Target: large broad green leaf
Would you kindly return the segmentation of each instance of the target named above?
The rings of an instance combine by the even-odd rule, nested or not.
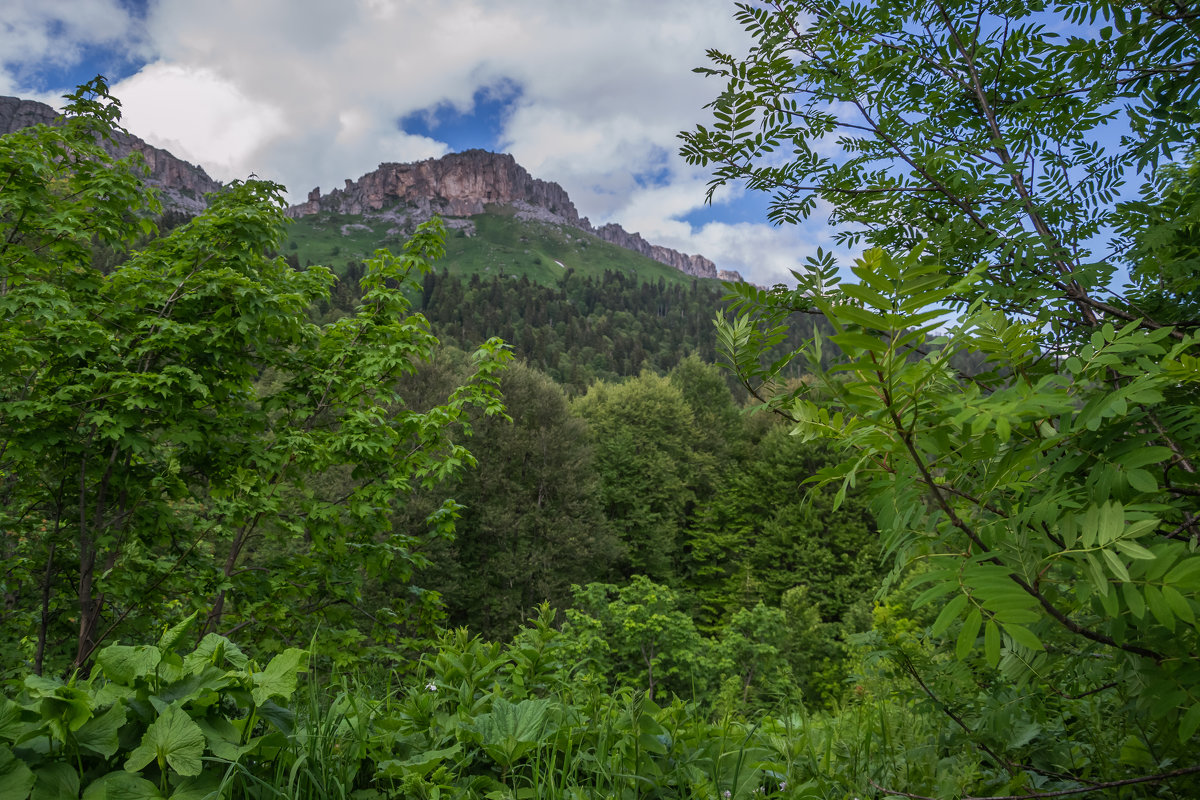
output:
[[[178,701],[188,702],[191,708],[195,709],[218,702],[222,691],[237,681],[239,676],[226,670],[205,663],[198,668],[184,669],[182,677],[159,689],[156,694],[162,700],[169,704]]]
[[[24,800],[28,795],[35,782],[35,777],[33,773],[23,762],[16,758],[7,746],[0,745],[0,797],[4,800]]]
[[[224,637],[214,633],[209,633],[200,641],[195,650],[184,657],[184,669],[192,671],[204,665],[210,665],[221,667],[228,665],[238,669],[243,669],[248,664],[248,659],[237,646]]]
[[[263,671],[252,675],[254,686],[252,690],[252,698],[255,705],[261,705],[274,696],[287,700],[296,691],[297,676],[300,671],[307,669],[307,652],[296,648],[290,648],[284,652],[274,657]]]
[[[83,792],[82,800],[161,800],[162,796],[155,784],[141,776],[121,771],[116,771],[107,774],[88,785]]]
[[[118,735],[119,730],[126,720],[126,708],[123,703],[115,703],[108,711],[90,720],[76,732],[75,739],[78,746],[108,758],[115,754],[119,746]]]
[[[239,747],[241,735],[239,730],[225,717],[218,717],[195,720],[205,736],[209,749],[216,757],[229,761],[236,761],[242,753]]]
[[[66,741],[68,731],[78,731],[93,715],[93,702],[88,693],[77,688],[31,675],[25,682],[26,687],[33,698],[37,698],[38,709],[43,721],[47,723],[55,736],[61,741]]]
[[[178,705],[170,705],[147,730],[140,745],[130,755],[125,764],[125,769],[131,772],[139,771],[152,762],[168,765],[178,774],[184,776],[195,776],[200,774],[202,768],[201,757],[204,751],[205,739],[203,731]]]
[[[36,782],[30,800],[72,800],[79,797],[80,783],[79,775],[70,764],[61,762],[40,768],[36,771]]]
[[[461,751],[461,745],[456,744],[449,748],[419,752],[408,759],[400,760],[389,760],[381,762],[377,765],[377,775],[388,778],[400,778],[408,776],[423,777],[445,761],[456,757]]]
[[[254,753],[261,747],[287,747],[288,739],[277,731],[253,737],[243,744],[241,740],[241,729],[223,717],[214,718],[197,720],[197,724],[204,732],[209,750],[219,759],[230,762],[236,762],[246,755]]]
[[[174,651],[179,643],[188,632],[198,617],[199,611],[195,611],[188,617],[176,625],[167,630],[160,639],[157,646],[160,651],[164,655]]]
[[[221,797],[220,790],[222,779],[222,772],[211,771],[204,774],[181,781],[172,791],[169,800],[210,800]]]
[[[507,768],[536,747],[548,734],[547,718],[553,702],[547,698],[527,699],[514,704],[502,698],[496,698],[491,712],[477,716],[474,727],[481,737],[481,746],[496,762]]]
[[[257,707],[257,713],[260,720],[269,722],[279,731],[285,735],[291,736],[296,726],[295,712],[270,700],[269,700]]]
[[[162,658],[160,650],[156,647],[141,645],[135,646],[111,645],[100,651],[96,660],[106,676],[115,683],[129,685],[139,678],[148,676],[154,673]]]
[[[14,702],[6,698],[0,698],[0,739],[5,739],[11,742],[15,742],[25,730],[26,726],[21,720],[21,708]]]

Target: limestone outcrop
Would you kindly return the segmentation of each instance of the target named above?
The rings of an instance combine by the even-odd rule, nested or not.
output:
[[[638,233],[628,233],[621,226],[610,223],[595,229],[594,233],[601,239],[646,256],[652,259],[676,268],[687,274],[699,277],[717,279],[718,273],[715,264],[703,256],[685,254],[666,247],[650,244]]]
[[[572,226],[595,235],[601,239],[698,277],[718,278],[719,274],[714,263],[700,255],[690,255],[647,242],[639,233],[629,233],[613,222],[595,229],[585,217],[581,218],[565,190],[557,184],[534,178],[510,156],[476,149],[414,163],[383,163],[374,171],[324,195],[318,187],[310,192],[305,202],[291,207],[287,213],[296,218],[321,212],[355,215],[379,215],[400,214],[421,219],[437,214],[447,218],[466,217],[482,213],[488,205],[506,206],[515,210],[520,217]],[[741,280],[737,272],[726,272],[730,280]]]
[[[117,134],[115,144],[105,146],[115,157],[122,158],[135,151],[141,154],[149,170],[147,184],[159,190],[164,208],[196,214],[205,208],[204,194],[220,190],[221,184],[213,179],[200,167],[181,160],[165,150],[151,146],[138,137],[128,134]],[[0,135],[38,124],[54,125],[59,114],[50,106],[39,102],[12,97],[0,97]]]
[[[485,206],[491,204],[516,207],[525,206],[546,210],[566,224],[582,228],[582,221],[566,192],[557,184],[535,179],[509,155],[492,153],[481,150],[470,150],[416,163],[383,163],[376,170],[324,195],[317,188],[310,193],[306,202],[288,209],[291,216],[298,217],[323,211],[345,214],[367,214],[383,212],[401,205],[452,217],[463,217],[483,213]]]

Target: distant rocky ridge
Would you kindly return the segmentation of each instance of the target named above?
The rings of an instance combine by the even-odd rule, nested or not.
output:
[[[213,179],[200,167],[181,160],[165,150],[151,146],[138,137],[127,134],[117,134],[115,146],[106,147],[115,157],[122,158],[135,151],[141,153],[150,173],[145,183],[159,190],[163,207],[195,215],[206,207],[204,194],[220,190],[221,184]],[[12,97],[0,96],[0,135],[38,124],[54,125],[59,115],[51,106],[39,102]]]
[[[558,184],[534,178],[510,156],[476,149],[415,163],[383,163],[378,169],[325,195],[315,188],[305,202],[288,208],[289,216],[300,217],[322,211],[393,219],[398,223],[423,221],[435,214],[443,216],[450,227],[473,227],[467,217],[482,213],[488,205],[510,206],[519,217],[571,226],[694,276],[741,282],[739,272],[720,269],[701,255],[690,255],[647,242],[639,233],[629,233],[614,222],[594,228],[586,217],[580,217],[566,191]],[[115,146],[107,148],[117,157],[124,157],[135,151],[141,153],[150,172],[147,183],[159,190],[164,208],[195,214],[207,207],[203,196],[222,187],[202,169],[129,134],[117,134]],[[47,104],[0,95],[0,135],[38,124],[55,124],[59,114]]]
[[[647,242],[639,233],[629,233],[613,222],[595,229],[586,217],[581,217],[564,189],[557,184],[533,178],[512,156],[475,149],[414,163],[382,163],[378,169],[323,195],[318,187],[309,193],[307,201],[289,208],[287,214],[296,218],[321,212],[373,216],[388,219],[426,219],[437,213],[459,228],[452,218],[463,218],[482,213],[489,204],[513,208],[520,217],[573,226],[609,242],[698,277],[742,281],[737,271],[718,271],[714,263],[700,255],[689,255]]]

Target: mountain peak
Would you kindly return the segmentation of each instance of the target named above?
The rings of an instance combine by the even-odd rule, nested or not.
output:
[[[711,260],[649,243],[638,233],[629,233],[613,222],[595,229],[586,217],[581,217],[567,193],[559,184],[534,178],[509,154],[474,149],[413,163],[381,163],[378,168],[354,181],[347,178],[345,186],[322,195],[319,187],[311,191],[306,202],[290,207],[288,215],[297,218],[321,212],[387,217],[402,212],[426,219],[436,214],[451,220],[482,214],[489,205],[510,207],[521,217],[573,227],[697,277],[742,281],[736,271],[718,271]]]
[[[356,181],[347,179],[344,187],[323,195],[318,188],[309,193],[308,201],[288,209],[289,216],[298,217],[323,211],[345,214],[377,214],[394,209],[400,204],[448,217],[467,217],[482,213],[488,204],[533,209],[543,209],[555,217],[554,221],[578,227],[590,227],[586,220],[581,220],[567,193],[557,184],[535,179],[509,155],[474,149],[413,163],[386,162]]]

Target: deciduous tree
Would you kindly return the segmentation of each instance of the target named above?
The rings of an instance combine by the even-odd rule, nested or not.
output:
[[[284,221],[281,186],[261,181],[236,182],[212,198],[206,213],[141,247],[134,239],[153,230],[146,215],[157,207],[141,184],[136,156],[116,162],[100,145],[118,125],[119,107],[100,78],[71,96],[62,125],[29,128],[0,138],[0,525],[4,529],[5,604],[0,616],[5,669],[24,659],[35,668],[85,665],[99,644],[113,635],[140,634],[198,609],[208,617],[202,629],[308,640],[316,620],[387,637],[402,620],[400,607],[359,612],[356,602],[365,581],[410,573],[410,539],[392,530],[389,511],[417,484],[433,484],[471,461],[457,433],[465,407],[500,411],[495,375],[507,355],[497,340],[478,352],[476,376],[428,412],[407,409],[396,381],[433,352],[436,342],[423,318],[410,312],[402,287],[441,252],[441,229],[435,222],[418,233],[399,256],[382,251],[367,264],[359,312],[323,327],[308,322],[309,306],[328,295],[333,275],[321,267],[296,272],[274,253],[281,244]],[[330,498],[312,490],[311,476],[340,469],[352,476],[346,494]],[[125,253],[119,266],[101,269],[91,258],[95,242]]]
[[[942,645],[922,656],[898,650],[917,694],[945,713],[947,733],[976,748],[989,770],[976,785],[988,795],[1056,796],[1127,785],[1193,794],[1200,769],[1199,558],[1192,553],[1197,529],[1200,351],[1187,296],[1170,295],[1192,285],[1177,261],[1187,247],[1150,248],[1134,224],[1107,254],[1101,237],[1135,210],[1117,203],[1120,186],[1136,170],[1146,171],[1149,187],[1187,185],[1186,173],[1158,163],[1194,145],[1200,45],[1196,10],[1176,3],[1062,2],[1053,7],[938,1],[926,3],[775,2],[740,6],[739,17],[756,40],[747,59],[711,54],[727,88],[713,105],[717,123],[685,135],[687,156],[715,168],[714,184],[737,180],[774,193],[771,217],[797,223],[826,201],[847,242],[870,244],[845,283],[829,257],[814,259],[793,288],[740,289],[743,316],[721,324],[722,350],[762,403],[792,419],[797,436],[831,438],[847,448],[844,464],[823,474],[833,486],[864,485],[874,490],[883,548],[899,569],[923,569],[916,605],[940,604],[925,641]],[[781,364],[762,366],[761,357],[794,311],[824,314],[835,329],[784,360],[807,359],[814,379],[782,392],[776,379]],[[1118,267],[1163,275],[1154,303],[1113,290]],[[1153,196],[1142,199],[1176,233],[1189,231],[1187,194]],[[987,370],[968,377],[951,366],[955,354],[986,358]],[[1005,721],[1021,720],[1027,734],[1015,738]]]

